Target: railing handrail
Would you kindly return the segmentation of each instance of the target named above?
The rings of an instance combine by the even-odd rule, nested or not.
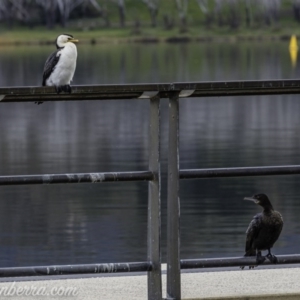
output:
[[[72,94],[63,93],[59,94],[56,93],[54,87],[42,87],[38,86],[20,87],[0,87],[0,102],[20,102],[51,101],[91,100],[137,99],[148,99],[157,96],[161,98],[170,98],[174,93],[178,93],[178,98],[201,97],[252,95],[293,94],[300,94],[300,80],[289,79],[287,80],[260,80],[230,81],[214,81],[192,82],[157,83],[135,84],[127,84],[91,85],[76,85],[72,86]]]
[[[179,179],[192,179],[209,178],[232,177],[258,176],[277,175],[295,175],[300,174],[300,165],[285,165],[281,166],[274,166],[252,167],[241,167],[219,168],[195,169],[179,169]]]
[[[86,274],[113,273],[126,272],[146,272],[152,270],[152,264],[148,262],[130,262],[126,263],[113,263],[91,264],[64,265],[39,266],[21,267],[16,267],[0,268],[0,277],[15,277],[32,276],[55,275],[63,275]]]
[[[96,173],[76,173],[54,174],[28,175],[14,175],[0,176],[0,185],[15,185],[38,184],[48,184],[71,183],[97,183],[102,182],[141,181],[149,181],[154,179],[154,174],[150,171],[137,171],[133,172],[118,172]]]
[[[235,267],[256,266],[257,264],[255,256],[249,257],[226,257],[220,258],[198,259],[186,259],[180,260],[181,269],[209,268],[228,267]],[[296,264],[300,262],[300,254],[294,254],[292,255],[277,255],[278,262],[276,264],[280,265],[281,264]],[[268,265],[273,264],[268,260],[264,261],[264,265]],[[1,273],[1,268],[0,271]]]

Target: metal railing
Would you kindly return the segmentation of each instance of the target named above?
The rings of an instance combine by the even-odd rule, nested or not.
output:
[[[105,173],[27,175],[28,176],[0,176],[0,185],[34,184],[80,183],[95,182],[145,180],[149,181],[148,189],[149,193],[148,204],[147,262],[112,264],[101,264],[62,266],[15,268],[0,268],[0,276],[32,276],[41,275],[67,274],[148,271],[148,299],[162,299],[161,284],[160,227],[160,148],[159,144],[160,128],[159,106],[160,98],[169,98],[169,120],[167,206],[167,299],[181,299],[181,282],[180,269],[238,266],[255,265],[255,257],[180,260],[180,220],[179,179],[196,179],[218,177],[225,177],[300,174],[300,166],[277,166],[261,167],[179,170],[179,98],[247,95],[300,94],[300,80],[274,80],[270,81],[203,82],[121,85],[73,86],[72,94],[61,94],[57,95],[52,87],[30,87],[0,88],[0,103],[9,102],[33,102],[89,100],[138,99],[150,99],[150,120],[149,143],[150,150],[149,161],[149,170],[142,172]],[[300,255],[278,256],[278,264],[300,263]]]
[[[180,170],[179,165],[179,99],[183,95],[186,97],[200,97],[250,95],[293,94],[300,94],[299,86],[300,81],[296,80],[277,80],[275,81],[254,81],[191,83],[174,84],[176,92],[169,96],[169,114],[168,175],[167,224],[167,299],[181,299],[181,278],[180,269],[187,269],[222,267],[247,266],[252,266],[256,265],[256,257],[202,259],[180,260],[180,226],[179,222],[180,216],[179,183],[179,179],[198,179],[207,178],[230,177],[274,175],[283,175],[300,174],[300,166],[282,166],[225,168]],[[278,264],[285,264],[300,263],[300,255],[287,255],[283,256],[278,256]]]
[[[102,87],[95,86],[89,87],[85,86],[83,87],[74,87],[72,95],[64,94],[59,95],[55,94],[53,88],[28,87],[14,88],[0,88],[0,103],[9,102],[42,102],[51,101],[113,99],[126,99],[137,98],[146,99],[150,102],[149,133],[149,169],[145,171],[131,172],[97,173],[48,174],[34,175],[0,176],[0,185],[55,184],[71,184],[116,182],[127,181],[148,181],[148,190],[147,261],[141,262],[70,265],[44,266],[9,268],[0,268],[0,277],[36,276],[47,275],[84,274],[127,272],[147,272],[148,282],[148,299],[158,300],[162,298],[161,267],[160,240],[161,221],[160,218],[160,192],[161,186],[160,163],[160,146],[159,142],[160,132],[160,98],[154,93],[144,93],[144,87],[129,87],[114,86]]]

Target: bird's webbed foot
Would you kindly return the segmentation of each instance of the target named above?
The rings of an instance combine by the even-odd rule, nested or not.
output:
[[[265,257],[261,255],[261,251],[258,251],[256,257],[256,265],[253,265],[249,266],[249,269],[253,269],[264,262],[266,258]],[[245,266],[241,266],[243,267],[240,267],[243,271],[244,267]]]
[[[250,270],[255,268],[257,266],[249,266],[249,268]],[[245,266],[240,266],[240,269],[243,270],[244,270]]]
[[[265,261],[265,257],[262,257],[261,252],[260,250],[259,252],[255,253],[257,252],[252,252],[251,254],[247,253],[243,256],[245,257],[254,256],[256,256],[256,265],[250,265],[249,268],[250,270],[253,269]],[[240,269],[243,270],[244,270],[245,266],[240,266]]]
[[[59,94],[63,91],[63,86],[55,86],[56,93]]]
[[[71,94],[72,93],[72,89],[70,85],[65,85],[64,87],[63,85],[63,90],[67,93]]]
[[[266,258],[268,258],[268,259],[271,263],[276,264],[278,263],[278,260],[276,256],[271,253],[270,249],[268,249],[268,255],[267,253]]]
[[[55,86],[55,91],[56,89],[57,94],[60,94],[62,91],[70,94],[72,93],[72,89],[70,85],[63,85],[61,86]]]

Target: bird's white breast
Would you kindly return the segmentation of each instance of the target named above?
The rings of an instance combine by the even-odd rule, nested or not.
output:
[[[56,86],[69,85],[73,77],[76,67],[77,53],[77,49],[75,44],[70,42],[68,43],[67,43],[65,47],[59,51],[58,51],[57,55],[60,56],[59,60],[52,73],[46,81],[46,85],[50,86],[54,85]]]

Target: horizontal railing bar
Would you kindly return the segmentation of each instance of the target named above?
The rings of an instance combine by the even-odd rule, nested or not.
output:
[[[145,91],[170,91],[170,83],[142,83],[140,84],[119,84],[97,85],[72,85],[72,93],[77,94],[93,94],[118,93],[142,93]],[[0,94],[9,95],[37,95],[52,94],[56,95],[55,88],[46,86],[18,86],[16,87],[0,87]]]
[[[84,85],[72,86],[72,94],[65,93],[57,94],[54,87],[40,87],[36,86],[28,87],[8,87],[0,88],[0,102],[6,102],[47,101],[57,101],[80,100],[92,100],[115,99],[148,99],[155,96],[160,92],[168,91],[170,84],[133,84],[135,85],[128,84],[122,85]]]
[[[188,96],[191,97],[223,96],[254,95],[288,94],[296,94],[300,93],[300,80],[260,80],[258,81],[234,81],[216,82],[200,82],[174,83],[174,90],[179,91],[194,91]]]
[[[104,182],[127,181],[148,181],[153,180],[154,176],[152,172],[148,171],[138,171],[134,172],[119,172],[97,173],[79,173],[57,174],[29,175],[18,175],[4,176],[0,176],[0,185],[15,185],[38,184],[50,184],[73,183],[93,183]]]
[[[173,92],[179,93],[179,97],[185,98],[190,97],[228,96],[247,95],[261,95],[284,94],[300,94],[300,80],[260,80],[258,81],[232,81],[220,82],[216,81],[208,82],[160,83],[146,84],[97,85],[82,85],[72,86],[72,93],[68,94],[62,93],[58,95],[55,91],[54,87],[4,87],[0,88],[0,102],[53,101],[87,100],[122,99],[148,99],[157,95],[163,98],[170,98]]]
[[[152,267],[151,263],[145,262],[131,262],[129,263],[117,263],[95,264],[69,265],[38,266],[26,267],[18,267],[0,268],[0,277],[11,277],[57,275],[84,274],[131,272],[144,272],[151,271]],[[227,258],[195,259],[184,259],[180,261],[181,269],[214,268],[217,267],[231,267],[254,266],[256,265],[256,257],[229,257]],[[294,255],[277,255],[278,263],[276,264],[295,264],[300,263],[300,255],[296,254]],[[263,264],[264,265],[268,265],[272,264],[267,258]]]
[[[190,269],[203,268],[226,267],[234,267],[239,266],[243,267],[248,266],[256,266],[256,256],[250,257],[234,257],[222,258],[200,259],[184,259],[180,261],[181,269]],[[300,254],[295,254],[293,255],[277,255],[278,263],[276,264],[295,264],[300,263]],[[272,264],[267,258],[263,264],[263,265]]]
[[[34,95],[31,96],[27,95],[19,95],[5,96],[0,102],[0,103],[19,102],[41,102],[62,101],[74,101],[97,100],[111,100],[134,99],[138,99],[143,93],[135,93],[119,94],[115,93],[107,94],[75,94],[61,94],[57,95],[57,94]]]
[[[286,166],[278,166],[256,167],[248,167],[226,168],[221,168],[199,169],[188,169],[180,170],[179,175],[180,179],[193,179],[208,178],[231,177],[254,176],[277,175],[293,175],[300,174],[300,165],[288,165]]]
[[[18,267],[0,268],[0,277],[12,277],[33,276],[56,275],[85,274],[108,273],[131,272],[144,272],[151,271],[152,267],[151,263],[145,262],[133,262],[129,263],[117,263],[95,264],[69,265],[40,266],[26,267]]]

